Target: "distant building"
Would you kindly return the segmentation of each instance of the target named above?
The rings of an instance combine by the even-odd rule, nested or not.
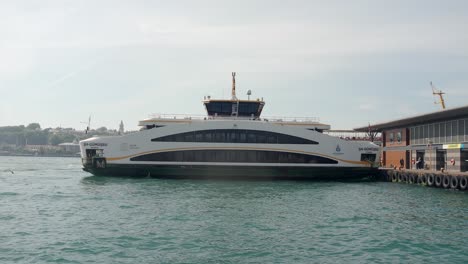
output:
[[[80,147],[78,143],[74,142],[72,143],[62,143],[58,145],[62,151],[69,153],[76,153],[80,152]]]
[[[60,149],[56,146],[50,145],[25,145],[23,148],[28,151],[31,152],[39,152],[37,153],[44,151],[56,151]]]
[[[124,127],[123,120],[121,120],[121,122],[119,126],[119,130],[118,133],[119,135],[123,135],[124,133]]]
[[[403,167],[413,169],[422,168],[432,170],[443,170],[458,172],[464,172],[468,171],[468,106],[454,108],[377,124],[371,125],[373,131],[382,132],[383,149],[382,162],[384,167],[400,166],[400,160],[403,159],[404,164]],[[368,126],[354,129],[363,132],[368,131]]]

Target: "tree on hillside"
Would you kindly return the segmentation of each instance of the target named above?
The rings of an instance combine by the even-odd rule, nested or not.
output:
[[[36,131],[26,131],[24,134],[27,144],[32,145],[44,145],[48,144],[49,133],[46,131],[40,131],[34,130]]]
[[[25,144],[25,140],[24,133],[25,128],[22,124],[21,126],[12,126],[0,127],[0,142],[2,142],[8,144],[24,145]]]
[[[101,127],[95,130],[97,131],[97,132],[101,134],[103,134],[107,133],[107,128],[105,127]]]
[[[67,142],[72,142],[76,139],[74,135],[68,134],[53,134],[49,136],[49,143],[52,145],[56,145]]]
[[[30,130],[40,130],[41,128],[40,124],[38,123],[30,123],[26,128]]]
[[[23,132],[25,128],[24,125],[19,125],[21,126],[10,126],[0,127],[0,133],[2,132],[21,133]]]

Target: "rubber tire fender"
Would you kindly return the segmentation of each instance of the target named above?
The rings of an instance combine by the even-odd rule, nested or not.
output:
[[[383,181],[387,181],[387,177],[388,177],[386,173],[384,173],[386,172],[382,170],[380,171],[379,171],[378,175],[378,179]]]
[[[406,173],[402,173],[403,182],[406,183],[408,183],[409,179],[409,175]]]
[[[459,186],[459,177],[457,176],[452,176],[450,180],[450,188],[453,189],[457,189]]]
[[[420,181],[422,185],[427,185],[428,183],[427,175],[425,174],[423,174],[418,177],[421,179]]]
[[[450,186],[451,178],[452,177],[448,175],[444,175],[442,184],[443,188],[449,188]]]
[[[415,184],[417,180],[416,179],[415,175],[414,174],[410,174],[409,177],[408,183],[409,182],[411,184]]]
[[[392,175],[391,171],[387,171],[386,174],[386,178],[384,179],[388,182],[392,182]]]
[[[431,187],[434,186],[435,178],[434,174],[428,174],[427,177],[427,185]]]
[[[385,173],[387,175],[386,179],[390,182],[392,182],[393,173],[394,172],[390,170],[386,170]]]
[[[442,185],[443,177],[444,176],[440,174],[436,174],[435,179],[435,186],[437,187],[441,187]]]
[[[399,178],[400,174],[399,176],[399,172],[395,171],[394,170],[392,177],[392,182],[398,182]]]
[[[398,182],[405,182],[403,181],[404,179],[403,180],[404,173],[400,172],[399,172],[398,175]]]
[[[466,190],[468,186],[468,177],[464,176],[461,176],[459,180],[459,188],[462,190]]]

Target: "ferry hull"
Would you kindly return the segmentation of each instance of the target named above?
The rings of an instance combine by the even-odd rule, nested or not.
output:
[[[107,176],[132,177],[178,178],[215,179],[262,179],[269,180],[273,179],[294,180],[333,180],[360,179],[378,174],[377,168],[355,167],[279,167],[263,166],[259,167],[245,166],[217,166],[195,165],[124,165],[108,164],[105,168],[84,167],[84,170],[94,175]]]

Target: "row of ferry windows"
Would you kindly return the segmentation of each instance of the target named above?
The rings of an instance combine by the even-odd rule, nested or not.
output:
[[[152,139],[152,141],[167,142],[201,142],[224,143],[248,143],[271,144],[318,144],[318,142],[294,136],[284,134],[265,131],[253,130],[229,129],[218,129],[216,130],[209,130],[195,131],[176,134],[161,137]]]
[[[321,164],[335,164],[339,163],[335,160],[318,156],[294,153],[270,151],[246,150],[189,150],[185,151],[179,151],[167,152],[148,154],[132,158],[130,159],[133,161],[161,161],[184,162],[228,162],[251,163],[298,163]]]

